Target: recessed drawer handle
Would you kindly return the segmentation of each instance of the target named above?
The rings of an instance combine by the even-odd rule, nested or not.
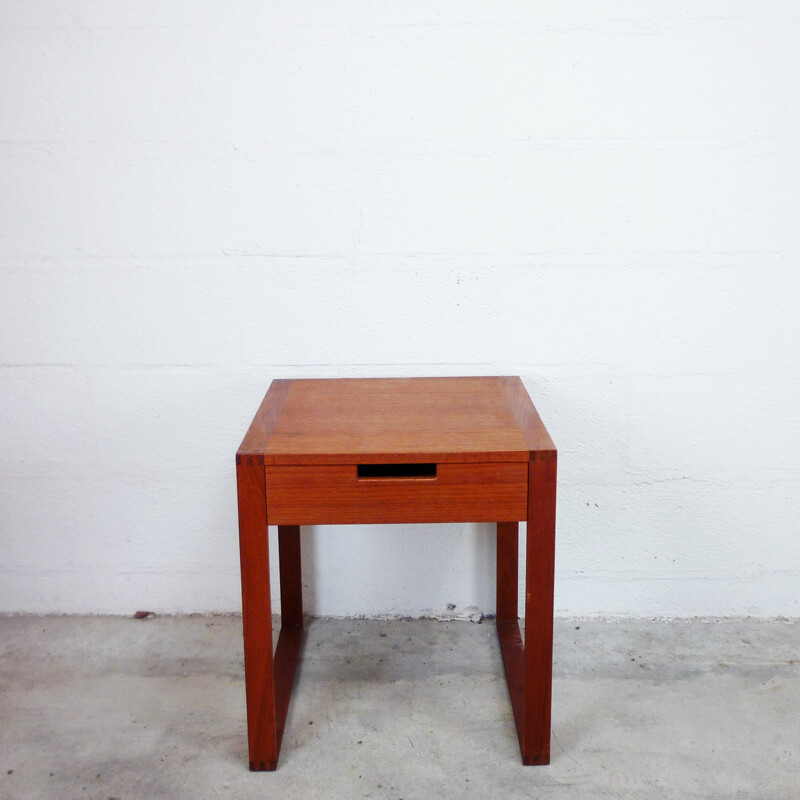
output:
[[[437,463],[390,463],[388,464],[357,464],[357,475],[358,479],[381,478],[437,478]]]

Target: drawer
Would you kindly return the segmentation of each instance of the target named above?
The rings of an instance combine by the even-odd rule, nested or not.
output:
[[[383,464],[312,466],[266,466],[267,514],[269,524],[346,524],[517,521],[527,519],[528,462],[498,462],[492,463]]]

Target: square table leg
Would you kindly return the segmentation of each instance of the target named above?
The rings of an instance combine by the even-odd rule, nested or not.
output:
[[[555,545],[556,463],[555,453],[544,453],[532,459],[529,466],[528,508],[526,539],[525,639],[523,643],[517,618],[518,548],[518,523],[503,522],[497,524],[497,625],[523,764],[528,765],[544,765],[550,762],[554,565]]]
[[[245,672],[249,757],[250,769],[256,771],[276,769],[303,632],[302,588],[300,562],[300,539],[298,526],[278,526],[282,613],[282,624],[274,654],[273,649],[267,512],[264,464],[260,459],[240,457],[237,466]]]
[[[237,462],[237,485],[238,493],[244,651],[249,756],[251,770],[276,770],[279,747],[276,723],[269,557],[265,480],[263,460],[243,457]]]
[[[301,565],[300,526],[283,525],[278,527],[279,560],[282,628],[289,626],[303,626],[302,580]]]

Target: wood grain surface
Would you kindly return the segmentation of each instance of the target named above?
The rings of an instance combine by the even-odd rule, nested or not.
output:
[[[239,449],[239,456],[259,454],[267,464],[388,463],[402,461],[469,462],[528,461],[532,451],[555,450],[551,440],[519,377],[454,377],[432,378],[344,379],[274,381]]]
[[[365,524],[403,522],[413,523],[434,522],[492,522],[498,519],[525,520],[527,512],[527,462],[439,464],[435,478],[358,478],[356,464],[327,466],[266,466],[266,482],[270,520],[276,524]]]

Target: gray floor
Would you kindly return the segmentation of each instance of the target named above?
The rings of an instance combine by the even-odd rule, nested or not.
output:
[[[278,772],[247,772],[240,618],[234,617],[108,618],[0,617],[0,798],[121,798],[424,798],[800,798],[800,621],[557,621],[552,765],[522,768],[493,623],[339,620],[309,620],[307,643],[290,710]]]

